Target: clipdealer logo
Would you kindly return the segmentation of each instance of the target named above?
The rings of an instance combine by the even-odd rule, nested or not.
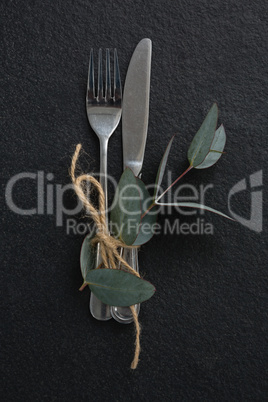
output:
[[[262,232],[263,224],[263,192],[262,188],[263,184],[263,171],[259,170],[249,176],[250,194],[251,198],[250,207],[250,218],[248,219],[245,218],[232,211],[231,206],[231,199],[237,194],[248,190],[247,186],[247,182],[245,178],[240,181],[233,186],[229,192],[228,197],[228,207],[229,211],[233,218],[244,226],[256,232]]]
[[[38,171],[37,173],[24,172],[17,174],[10,179],[6,185],[5,196],[6,202],[11,211],[19,215],[24,215],[28,216],[37,215],[55,215],[56,219],[56,226],[63,226],[63,215],[77,215],[82,209],[82,203],[78,200],[75,208],[71,209],[67,209],[64,205],[63,198],[66,191],[73,190],[73,186],[71,183],[66,185],[56,184],[51,183],[55,176],[51,173],[46,174],[42,171]],[[29,200],[29,206],[34,203],[36,206],[26,209],[27,208],[22,208],[15,203],[13,194],[16,190],[16,184],[22,180],[31,180],[36,182],[36,198],[35,203],[33,200]]]
[[[56,226],[59,227],[63,226],[65,216],[71,216],[73,217],[82,211],[83,207],[82,203],[78,199],[76,206],[69,210],[64,204],[64,194],[68,191],[73,190],[73,185],[70,183],[65,185],[53,183],[54,176],[51,172],[46,174],[42,171],[37,171],[37,173],[25,172],[19,173],[9,179],[6,186],[5,193],[6,202],[11,211],[19,215],[31,216],[34,215],[55,215]],[[245,178],[234,185],[229,192],[228,197],[228,207],[230,215],[237,221],[251,230],[257,232],[261,232],[263,224],[263,192],[262,188],[263,182],[263,172],[260,170],[249,176],[249,184],[251,197],[250,204],[250,218],[248,219],[235,213],[232,209],[231,202],[235,197],[239,193],[248,191],[247,182]],[[156,225],[154,234],[160,233],[195,234],[213,234],[213,228],[211,224],[205,222],[198,217],[196,223],[189,224],[185,222],[180,223],[177,218],[172,225],[169,221],[165,220],[165,227],[163,231]],[[184,184],[178,187],[174,195],[175,202],[182,201],[198,201],[204,205],[205,192],[214,187],[212,183],[205,186],[201,184],[198,190],[192,185]],[[29,208],[23,208],[15,203],[14,198],[14,194],[16,191],[16,186],[20,180],[33,180],[36,184],[36,200],[29,200]],[[84,234],[90,230],[91,226],[83,223],[79,223],[73,218],[67,220],[66,224],[67,234],[71,233],[71,231],[75,234]],[[187,211],[177,207],[178,212],[183,215],[193,215],[197,213],[197,210]],[[192,195],[187,197],[179,195],[179,192],[186,189],[190,190]],[[110,176],[107,177],[111,183],[116,190],[117,182]],[[202,209],[199,214],[205,214]],[[169,207],[168,211],[171,215],[171,210]],[[189,226],[194,224],[194,229]]]

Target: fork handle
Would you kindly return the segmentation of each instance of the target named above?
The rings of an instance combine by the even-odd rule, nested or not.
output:
[[[112,318],[111,313],[111,308],[109,305],[105,304],[101,301],[91,292],[89,305],[90,311],[93,317],[98,320],[102,321],[106,321]],[[97,249],[96,268],[101,262],[100,244],[97,245]]]
[[[99,180],[103,190],[105,199],[105,215],[107,227],[108,227],[108,214],[107,210],[108,204],[108,199],[107,178],[107,160],[108,146],[108,142],[109,138],[103,136],[99,138],[100,140],[100,176]]]
[[[108,142],[108,138],[104,137],[100,137],[100,183],[102,187],[104,192],[105,202],[105,217],[107,226],[108,228],[108,215],[107,208],[108,204],[107,187],[107,160]],[[91,313],[93,317],[101,321],[105,321],[112,318],[110,309],[111,310],[110,306],[105,304],[101,301],[91,292],[89,308]],[[101,262],[101,255],[100,244],[98,244],[97,248],[96,267],[98,267]]]
[[[111,307],[111,313],[113,318],[118,322],[127,324],[133,322],[133,316],[130,308],[128,307]],[[138,250],[136,249],[130,249],[124,248],[126,249],[122,249],[122,255],[125,261],[137,272],[139,272],[138,257]],[[135,307],[137,314],[139,314],[140,308],[140,304],[136,304]]]

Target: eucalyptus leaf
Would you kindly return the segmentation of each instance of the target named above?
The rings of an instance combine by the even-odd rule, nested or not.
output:
[[[157,205],[171,206],[186,207],[191,208],[195,208],[209,211],[234,221],[234,219],[224,214],[223,213],[212,208],[201,204],[189,202],[166,203],[156,202]]]
[[[188,150],[188,154],[187,154],[190,165],[191,166],[195,167],[199,165],[203,162],[210,150],[216,129],[217,122],[218,118],[218,108],[216,103],[214,103],[207,115],[200,128],[194,137]]]
[[[139,231],[138,235],[133,245],[138,246],[143,244],[149,241],[153,237],[154,233],[154,226],[156,222],[158,213],[158,208],[159,207],[155,206],[143,217],[140,224]],[[137,178],[137,183],[139,186],[142,196],[141,202],[142,216],[153,203],[153,199],[150,195],[145,185],[141,179]]]
[[[170,151],[175,135],[171,138],[171,139],[166,149],[159,166],[156,178],[154,194],[153,198],[156,199],[158,195],[159,189],[159,188],[161,185],[163,178],[167,162]]]
[[[92,247],[91,241],[94,237],[95,235],[95,231],[93,231],[87,235],[84,240],[82,244],[80,255],[80,263],[81,273],[84,280],[85,281],[86,276],[89,270],[91,270],[95,268],[96,258],[96,247]]]
[[[126,168],[123,173],[119,181],[112,206],[112,209],[110,219],[111,230],[116,237],[117,237],[127,245],[132,245],[137,237],[141,220],[141,200],[142,196],[141,191],[137,183],[137,179],[131,169]]]
[[[96,296],[99,299],[104,303],[113,306],[129,306],[140,303],[150,298],[154,294],[155,290],[154,286],[150,283],[126,271],[113,269],[102,268],[92,270],[87,272],[86,280],[91,290]]]
[[[194,167],[197,169],[202,169],[210,167],[218,161],[222,154],[225,146],[226,140],[226,136],[225,131],[223,125],[221,125],[216,131],[211,145],[210,148],[209,152],[202,163]]]

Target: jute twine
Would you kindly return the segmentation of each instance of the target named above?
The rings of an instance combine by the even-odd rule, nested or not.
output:
[[[76,177],[75,174],[77,163],[82,146],[78,144],[72,159],[70,171],[71,178],[73,183],[74,189],[78,197],[82,202],[84,207],[96,224],[97,232],[95,236],[92,240],[92,244],[95,246],[100,242],[100,249],[103,265],[106,268],[118,269],[119,264],[127,269],[126,270],[140,278],[140,275],[120,256],[119,249],[127,246],[119,240],[109,235],[105,217],[105,199],[103,190],[99,182],[92,176],[87,174],[83,174]],[[141,329],[135,307],[134,305],[130,307],[132,313],[136,331],[135,352],[133,360],[131,365],[131,369],[136,369],[139,360],[140,348],[140,335]],[[99,203],[98,210],[94,207],[88,198],[86,183],[89,183],[94,186],[98,194],[98,201]]]

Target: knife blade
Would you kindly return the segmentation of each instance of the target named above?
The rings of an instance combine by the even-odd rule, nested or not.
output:
[[[132,56],[127,73],[124,89],[122,113],[122,130],[123,152],[123,168],[129,167],[136,176],[140,175],[143,163],[144,156],[147,137],[149,110],[150,81],[151,67],[152,43],[150,39],[146,38],[139,42]],[[133,319],[132,313],[129,307],[111,307],[111,314],[116,321],[123,323],[131,323]],[[138,254],[137,249],[123,249],[122,253],[125,260],[130,266],[138,272],[139,271],[138,260]],[[139,313],[140,305],[135,306],[137,314]]]
[[[146,142],[148,125],[149,109],[150,80],[151,66],[152,43],[150,39],[146,38],[140,41],[135,50],[132,56],[127,73],[126,80],[124,86],[122,118],[123,161],[124,168],[128,167],[131,168],[135,175],[138,176],[142,168]]]

